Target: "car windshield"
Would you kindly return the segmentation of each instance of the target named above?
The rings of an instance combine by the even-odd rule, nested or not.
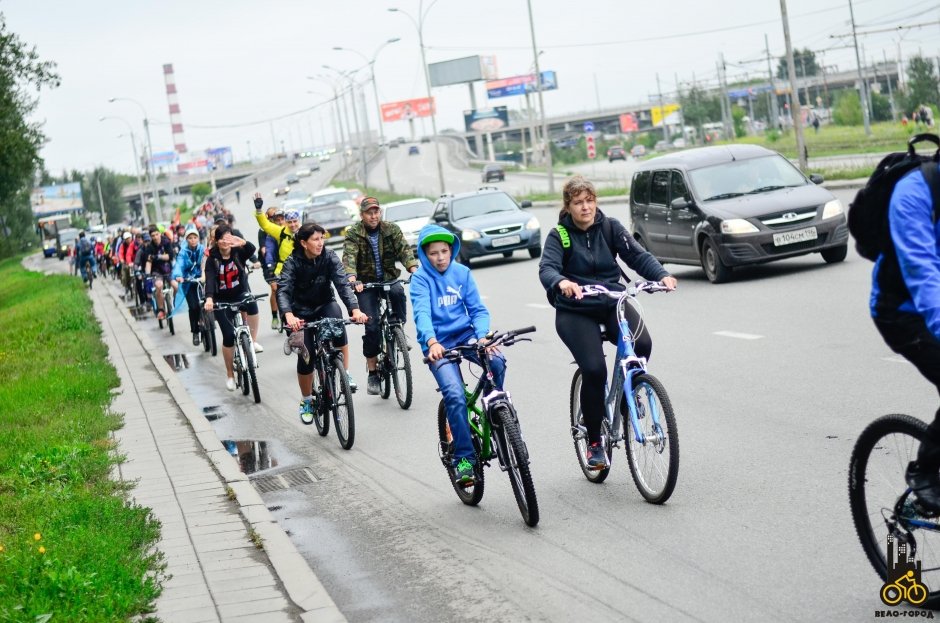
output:
[[[790,187],[801,186],[807,183],[802,174],[787,160],[781,156],[776,154],[768,156],[734,161],[690,171],[691,184],[704,201],[718,200],[750,194],[755,194]]]
[[[484,169],[484,170],[488,172],[493,171],[501,171],[502,167],[499,165],[486,165]]]
[[[432,202],[427,200],[424,200],[400,205],[390,206],[386,209],[385,220],[393,222],[402,221],[414,218],[430,217],[434,207]]]
[[[493,213],[516,211],[518,208],[514,201],[505,193],[488,193],[490,194],[478,195],[454,200],[453,205],[453,220],[458,221],[467,218]]]
[[[316,210],[308,213],[307,220],[315,222],[329,222],[345,220],[349,220],[349,216],[347,211],[342,205],[328,208]]]
[[[347,200],[353,199],[348,191],[337,191],[337,192],[315,196],[313,200],[314,205],[322,205]]]
[[[291,190],[287,195],[287,200],[292,200],[297,199],[304,200],[308,198],[309,194],[302,190]]]

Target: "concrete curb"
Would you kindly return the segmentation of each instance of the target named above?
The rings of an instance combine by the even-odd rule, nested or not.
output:
[[[157,372],[164,381],[174,400],[189,422],[196,438],[206,453],[222,481],[234,491],[241,515],[250,527],[262,538],[263,549],[289,597],[303,611],[300,618],[307,623],[344,623],[346,619],[327,592],[317,576],[276,521],[246,475],[239,468],[235,460],[224,447],[210,424],[202,414],[175,373],[161,356],[147,334],[135,331],[135,335],[143,347]],[[111,288],[105,289],[126,322],[133,327],[136,322],[126,306],[116,296]]]

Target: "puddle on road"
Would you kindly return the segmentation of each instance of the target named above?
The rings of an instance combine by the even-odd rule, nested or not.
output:
[[[270,444],[264,441],[246,440],[223,440],[222,444],[237,461],[242,472],[248,474],[278,466],[278,460],[270,455]]]
[[[218,405],[213,405],[211,406],[203,407],[202,410],[205,418],[209,421],[215,421],[219,419],[228,415],[228,414],[220,410],[222,408]]]
[[[167,363],[174,371],[178,371],[182,369],[188,369],[190,365],[188,357],[184,354],[171,354],[169,355],[164,355],[163,357]]]

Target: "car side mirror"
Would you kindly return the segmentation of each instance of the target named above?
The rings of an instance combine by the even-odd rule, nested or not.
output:
[[[533,203],[529,200],[525,200],[521,202],[521,208],[531,208]]]
[[[679,197],[672,200],[671,203],[671,208],[675,210],[687,209],[691,204],[687,198],[683,197]]]
[[[442,223],[447,222],[447,215],[444,213],[436,213],[433,218],[434,222],[438,223]]]
[[[811,182],[817,185],[824,183],[824,179],[823,175],[814,173],[815,174],[811,174],[809,178]]]

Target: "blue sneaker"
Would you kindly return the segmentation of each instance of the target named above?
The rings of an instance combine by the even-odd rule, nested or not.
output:
[[[606,469],[608,466],[606,453],[604,447],[598,442],[590,444],[587,454],[588,458],[587,463],[589,469],[598,471]]]
[[[475,481],[474,465],[466,458],[462,458],[457,464],[455,468],[455,479],[458,485],[464,487],[468,487],[473,485]]]
[[[307,400],[301,400],[299,408],[299,415],[303,424],[308,425],[312,424],[314,421],[314,415],[311,401]]]

